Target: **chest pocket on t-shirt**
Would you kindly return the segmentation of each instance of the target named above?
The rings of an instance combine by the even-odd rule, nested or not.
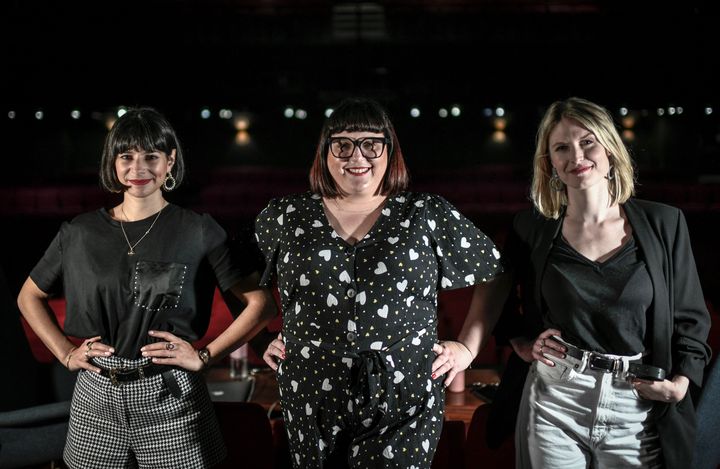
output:
[[[150,311],[157,311],[177,307],[180,301],[187,270],[187,265],[179,263],[174,263],[151,261],[137,261],[132,279],[133,302],[135,306]]]

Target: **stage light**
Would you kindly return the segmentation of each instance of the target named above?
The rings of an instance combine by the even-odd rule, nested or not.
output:
[[[302,120],[306,119],[307,117],[307,112],[303,109],[297,109],[295,112],[295,118]]]
[[[411,107],[410,113],[411,117],[416,118],[420,116],[420,111],[417,107],[413,107],[412,109]]]
[[[657,108],[657,115],[659,116],[663,116],[665,113],[665,109],[663,108]]]
[[[671,106],[672,107],[668,107],[668,114],[670,115],[674,115],[676,112],[676,108]]]
[[[450,112],[453,117],[459,117],[461,114],[461,110],[459,106],[455,105],[454,104],[451,108]]]
[[[81,117],[81,114],[79,110],[72,110],[70,114],[71,114],[72,119],[77,120]]]
[[[293,108],[291,107],[286,107],[284,111],[284,116],[287,118],[291,118],[294,116],[295,112]]]
[[[37,110],[34,115],[37,120],[42,120],[44,117],[44,112],[41,110]]]
[[[711,115],[713,112],[713,108],[709,106],[708,106],[704,108],[704,111],[705,115]]]
[[[232,111],[228,109],[221,109],[219,112],[219,117],[223,119],[231,119],[232,117]]]
[[[13,118],[14,120],[16,116],[16,112],[12,110],[8,112],[8,118],[12,120]]]
[[[211,111],[207,108],[203,108],[200,113],[201,118],[204,119],[209,119],[211,116]]]
[[[124,107],[119,107],[117,111],[117,116],[118,118],[123,116],[127,111],[128,110]]]
[[[505,111],[504,108],[501,107],[497,107],[495,110],[495,115],[498,117],[502,117],[505,115]]]
[[[438,112],[439,117],[444,118],[445,118],[448,116],[448,112],[447,109],[443,108],[440,108]]]
[[[619,111],[619,114],[622,116],[627,116],[628,112],[628,109],[625,107],[621,107]]]
[[[487,107],[483,109],[483,115],[486,117],[490,117],[493,115],[493,111],[491,108],[487,108]]]
[[[334,111],[335,110],[331,108],[327,108],[324,114],[326,118],[329,118],[332,114]]]

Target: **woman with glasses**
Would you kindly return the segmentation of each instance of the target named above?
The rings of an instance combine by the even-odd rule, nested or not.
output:
[[[469,321],[472,325],[459,340],[437,343],[436,291],[484,284],[501,272],[499,254],[490,240],[445,200],[435,195],[407,192],[408,175],[396,133],[385,111],[374,100],[348,99],[338,106],[324,124],[310,174],[312,192],[275,199],[257,216],[256,234],[268,264],[261,283],[268,285],[276,275],[283,309],[283,341],[277,340],[266,350],[265,359],[277,372],[293,464],[298,468],[331,467],[430,467],[443,422],[444,388],[458,371],[468,367],[487,329],[481,326],[487,289],[478,286]]]
[[[151,108],[130,109],[116,121],[106,138],[99,177],[105,190],[122,194],[122,202],[113,208],[91,211],[65,223],[23,286],[18,299],[20,310],[31,327],[62,364],[72,371],[80,370],[74,390],[64,459],[70,468],[208,468],[221,460],[226,452],[206,385],[199,371],[248,340],[277,314],[268,292],[258,287],[259,276],[251,262],[238,262],[228,249],[225,232],[210,216],[198,214],[168,202],[163,194],[180,186],[184,173],[183,154],[177,136],[166,118]],[[233,292],[246,306],[236,320],[204,349],[196,350],[191,343],[201,338],[207,329],[216,282],[224,290]],[[46,299],[61,286],[67,303],[67,314],[63,330],[58,326]],[[84,338],[82,345],[76,348],[67,336]]]
[[[517,467],[553,468],[686,467],[692,457],[695,417],[690,389],[701,386],[710,351],[706,343],[710,322],[696,269],[685,219],[680,209],[633,198],[634,178],[632,161],[607,109],[577,97],[553,103],[545,113],[537,134],[532,192],[535,209],[517,214],[504,253],[518,283],[521,296],[510,303],[522,308],[509,308],[496,332],[509,338],[519,358],[509,362],[501,383],[520,384],[527,375],[516,426]],[[495,403],[495,415],[514,416],[512,409],[498,406],[513,392],[501,389]]]

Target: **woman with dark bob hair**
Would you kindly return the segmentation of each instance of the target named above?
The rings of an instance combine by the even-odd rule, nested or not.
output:
[[[284,312],[282,337],[271,344],[263,357],[277,372],[293,464],[296,468],[335,467],[430,467],[443,422],[444,388],[458,371],[468,367],[488,330],[482,326],[487,287],[478,286],[466,329],[458,341],[437,342],[437,290],[484,285],[502,271],[498,253],[491,241],[444,199],[436,195],[407,192],[408,176],[398,138],[386,113],[374,100],[349,98],[341,103],[324,124],[310,174],[311,192],[272,200],[256,219],[256,233],[267,264],[261,283],[268,286],[276,275]]]
[[[22,288],[17,301],[24,317],[54,355],[71,371],[79,371],[72,402],[69,428],[64,458],[70,468],[180,467],[205,469],[223,459],[225,450],[204,380],[198,372],[248,340],[275,316],[275,306],[267,291],[258,287],[259,275],[250,264],[240,266],[227,248],[225,231],[208,215],[200,215],[167,202],[162,193],[176,188],[182,181],[184,165],[180,144],[170,123],[154,109],[131,109],[116,121],[106,138],[99,177],[106,190],[123,193],[122,203],[108,210],[102,209],[80,215],[62,227]],[[225,331],[202,350],[196,350],[190,343],[201,338],[207,329],[216,279],[221,289],[232,291],[247,307]],[[61,285],[68,306],[64,330],[59,329],[46,298]],[[67,336],[83,338],[82,345],[76,348]]]

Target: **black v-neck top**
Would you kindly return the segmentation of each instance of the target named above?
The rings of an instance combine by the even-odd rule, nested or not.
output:
[[[168,331],[188,341],[200,339],[207,330],[216,280],[222,290],[227,290],[256,268],[256,264],[238,262],[239,256],[232,256],[226,244],[226,232],[208,215],[201,215],[171,204],[163,209],[149,233],[134,247],[136,255],[128,256],[128,246],[118,221],[112,219],[105,209],[80,215],[70,222],[63,223],[57,235],[29,276],[43,292],[56,292],[62,284],[66,305],[65,334],[83,338],[102,336],[102,342],[114,347],[118,356],[135,359],[140,356],[139,348],[151,341],[147,333],[150,329]],[[155,219],[154,215],[146,219],[122,224],[132,245],[148,230]]]
[[[258,215],[256,222],[256,235],[267,264],[261,284],[269,285],[276,274],[281,297],[284,332],[303,342],[349,351],[384,350],[404,339],[436,336],[437,290],[470,286],[487,281],[502,271],[499,252],[487,237],[443,198],[433,195],[407,192],[387,199],[378,219],[368,233],[353,246],[343,240],[329,224],[319,195],[308,193],[275,199]]]
[[[564,340],[584,349],[617,355],[631,355],[645,351],[646,313],[653,300],[653,290],[651,280],[641,253],[632,237],[613,255],[604,262],[591,261],[571,247],[562,236],[558,235],[551,250],[542,282],[542,295],[547,307],[546,324],[561,331]]]

